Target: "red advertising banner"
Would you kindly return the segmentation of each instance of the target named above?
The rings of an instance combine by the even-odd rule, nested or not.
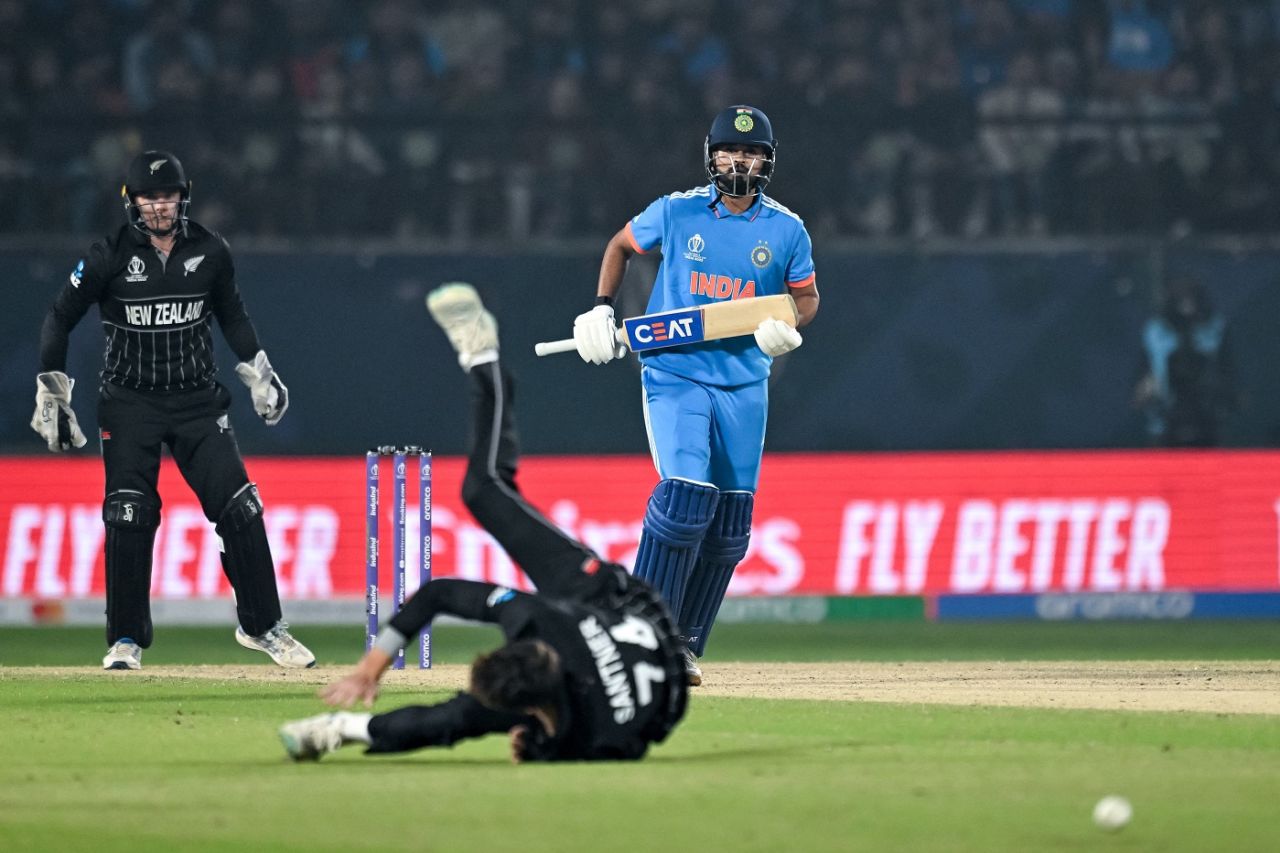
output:
[[[769,455],[765,461],[750,551],[733,580],[733,595],[999,593],[1280,589],[1280,452],[1153,452]],[[0,458],[0,597],[73,598],[102,595],[102,466],[97,458]],[[283,596],[298,599],[361,596],[364,588],[363,458],[256,458],[246,461],[266,504],[265,516]],[[645,503],[657,475],[646,457],[535,457],[524,460],[519,480],[524,491],[551,519],[609,559],[631,565]],[[165,459],[160,486],[164,506],[153,566],[153,595],[167,599],[215,598],[230,595],[219,564],[217,536],[169,459]],[[436,459],[433,489],[433,574],[525,585],[523,577],[463,507],[459,496],[463,459]],[[417,565],[417,485],[410,465],[407,564]],[[390,569],[390,477],[383,474],[383,570]]]

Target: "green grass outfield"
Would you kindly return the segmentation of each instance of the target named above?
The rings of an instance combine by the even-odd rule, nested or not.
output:
[[[963,850],[1280,850],[1280,716],[1084,711],[695,696],[687,719],[669,741],[639,763],[511,766],[501,737],[401,756],[370,758],[348,749],[312,765],[287,762],[274,735],[279,722],[321,711],[309,684],[154,677],[97,670],[104,643],[100,629],[0,629],[0,850],[205,850],[660,851]],[[708,673],[718,660],[1277,660],[1280,624],[1271,622],[939,625],[883,622],[805,626],[729,625],[718,627]],[[160,629],[145,664],[254,664],[259,658],[234,644],[230,628]],[[297,632],[336,674],[359,653],[360,630],[302,627]],[[460,663],[498,640],[489,629],[441,628],[435,637],[438,661]],[[1106,793],[1123,793],[1135,803],[1135,821],[1121,833],[1103,834],[1088,819],[1093,803]],[[386,690],[380,707],[444,698],[444,693],[394,687]],[[82,671],[41,672],[45,665],[84,667]]]
[[[860,621],[797,625],[770,623],[717,625],[708,660],[740,661],[1051,660],[1275,660],[1280,657],[1280,621],[1239,621],[1137,622],[1056,622],[935,623],[911,621]],[[0,628],[0,666],[92,666],[106,651],[102,628]],[[224,627],[178,628],[157,626],[152,648],[144,653],[145,664],[219,664],[252,663],[265,660],[260,654],[238,647],[232,638],[233,624]],[[355,663],[363,649],[363,625],[350,627],[295,626],[294,632],[316,653],[320,664]],[[492,628],[452,626],[436,629],[433,649],[438,662],[469,663],[476,653],[498,644],[501,635]]]

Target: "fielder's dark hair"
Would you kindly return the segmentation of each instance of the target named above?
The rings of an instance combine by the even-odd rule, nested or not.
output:
[[[563,677],[559,656],[549,644],[540,640],[519,640],[488,653],[479,655],[472,664],[469,692],[485,705],[494,709],[519,712],[527,708],[556,704]]]

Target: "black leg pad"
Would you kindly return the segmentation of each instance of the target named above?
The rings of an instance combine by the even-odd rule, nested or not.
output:
[[[153,632],[149,603],[154,540],[160,517],[160,503],[139,491],[121,490],[108,495],[102,507],[105,529],[106,639],[109,646],[124,637],[131,638],[144,649],[152,644]]]
[[[215,528],[222,542],[222,562],[224,571],[235,593],[238,619],[243,630],[251,636],[259,636],[273,627],[282,616],[273,563],[263,520],[263,504],[256,488],[252,483],[247,483],[222,510]]]

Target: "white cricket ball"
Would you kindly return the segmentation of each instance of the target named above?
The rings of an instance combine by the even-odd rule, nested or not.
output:
[[[1126,826],[1130,822],[1133,812],[1132,806],[1126,798],[1116,795],[1108,795],[1098,801],[1093,810],[1093,820],[1096,826],[1104,830],[1112,832],[1118,831]]]

